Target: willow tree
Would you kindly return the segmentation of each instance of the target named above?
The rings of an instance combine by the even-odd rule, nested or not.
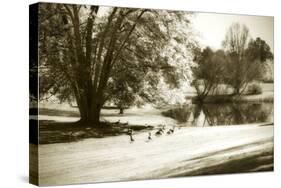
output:
[[[131,78],[117,79],[118,74],[124,74],[124,72],[137,72],[138,78],[149,78],[147,79],[136,79],[136,85],[143,89],[145,84],[152,84],[157,81],[159,74],[162,76],[173,77],[175,70],[167,61],[170,54],[166,54],[162,51],[177,34],[176,25],[180,23],[185,26],[189,24],[187,13],[181,12],[141,9],[121,8],[107,8],[95,6],[69,5],[63,4],[40,4],[39,13],[39,35],[40,71],[39,76],[40,82],[40,98],[46,93],[59,95],[63,99],[72,96],[76,100],[79,110],[81,118],[81,122],[94,125],[99,125],[100,113],[102,107],[106,101],[110,99],[110,84],[118,85]],[[178,38],[182,38],[181,42],[184,42],[184,36],[178,36]],[[155,74],[156,76],[149,76]]]

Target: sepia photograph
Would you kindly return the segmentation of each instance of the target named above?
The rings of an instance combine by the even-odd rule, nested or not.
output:
[[[213,13],[155,9],[116,7],[92,5],[48,3],[38,3],[29,6],[30,46],[29,88],[30,182],[42,186],[70,184],[177,178],[206,175],[263,172],[274,171],[274,17],[267,16]]]

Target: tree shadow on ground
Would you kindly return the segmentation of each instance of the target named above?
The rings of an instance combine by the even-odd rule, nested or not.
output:
[[[88,138],[102,138],[112,136],[124,135],[128,134],[128,130],[131,129],[136,133],[151,130],[153,129],[153,126],[130,125],[126,124],[118,123],[101,122],[99,126],[95,126],[85,125],[78,122],[58,122],[50,120],[39,120],[39,144],[45,144],[62,143],[73,142]],[[36,120],[30,120],[33,121],[38,121]]]
[[[39,110],[39,114],[41,115],[54,116],[73,117],[80,117],[78,110],[77,111],[73,110],[69,110],[55,109],[44,108],[40,108]],[[104,117],[110,116],[111,117],[121,117],[125,115],[128,116],[135,116],[135,114],[122,114],[116,113],[116,110],[120,111],[119,110],[115,108],[104,108],[102,109],[108,110],[112,110],[112,112],[103,114],[101,115]],[[30,115],[36,115],[37,111],[36,110],[38,109],[34,108],[31,108],[30,111]]]

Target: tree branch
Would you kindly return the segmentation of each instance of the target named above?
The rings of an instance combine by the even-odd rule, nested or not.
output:
[[[143,9],[145,10],[142,10],[140,14],[136,19],[134,24],[131,28],[126,37],[122,43],[119,49],[116,53],[116,55],[112,62],[112,66],[114,64],[119,57],[121,52],[122,51],[130,36],[134,30],[138,21],[147,10],[148,9]]]
[[[108,19],[108,21],[106,25],[105,29],[101,37],[101,38],[98,49],[96,66],[95,71],[94,81],[93,86],[94,93],[96,93],[96,90],[98,85],[100,73],[101,64],[101,60],[102,52],[104,47],[105,39],[109,31],[111,24],[113,20],[114,16],[116,13],[118,9],[119,8],[114,8]]]

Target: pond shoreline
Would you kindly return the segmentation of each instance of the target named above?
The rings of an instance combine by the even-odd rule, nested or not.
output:
[[[237,103],[248,102],[274,102],[274,96],[273,92],[268,92],[264,94],[252,95],[243,95],[239,96],[231,95],[211,95],[207,96],[202,100],[198,99],[198,97],[196,96],[192,97],[191,100],[193,104],[206,103],[229,103],[233,102]]]
[[[40,131],[39,144],[45,144],[76,142],[84,139],[93,138],[102,138],[121,135],[128,135],[129,129],[133,130],[135,134],[146,132],[146,133],[150,132],[153,134],[164,125],[166,126],[165,134],[170,129],[174,127],[178,128],[182,127],[229,126],[239,124],[251,124],[260,123],[267,124],[273,122],[273,104],[271,103],[245,103],[231,104],[233,103],[215,104],[207,103],[202,106],[195,104],[190,104],[186,106],[164,108],[160,109],[151,108],[145,109],[127,109],[124,114],[119,114],[118,110],[110,109],[103,109],[101,116],[101,126],[83,125],[79,123],[79,115],[77,111],[58,110],[43,108],[39,111],[40,115],[37,117],[32,117],[31,121],[39,121],[39,129]]]

